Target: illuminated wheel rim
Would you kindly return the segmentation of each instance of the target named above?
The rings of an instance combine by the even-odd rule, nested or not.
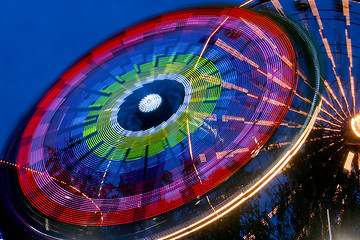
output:
[[[62,75],[37,105],[22,135],[17,154],[18,176],[20,187],[31,207],[53,220],[69,225],[102,227],[142,222],[148,219],[170,215],[177,209],[187,208],[192,201],[209,200],[209,195],[258,154],[289,114],[298,85],[297,62],[292,42],[281,27],[268,17],[249,10],[229,8],[225,9],[202,9],[166,14],[120,33],[92,50]],[[295,151],[313,123],[311,118],[318,100],[313,94],[312,101],[302,127],[294,141],[298,144],[290,151]],[[231,205],[239,192],[235,190],[235,195],[216,205],[218,209]],[[317,78],[313,84],[318,89]]]

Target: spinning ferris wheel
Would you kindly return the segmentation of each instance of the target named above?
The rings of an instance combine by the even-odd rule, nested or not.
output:
[[[12,212],[37,236],[53,239],[76,239],[181,238],[217,220],[249,199],[283,170],[305,141],[317,141],[307,138],[312,130],[323,130],[323,138],[346,142],[341,151],[346,151],[346,169],[354,168],[360,122],[357,85],[357,47],[351,37],[358,27],[356,12],[352,12],[348,1],[343,1],[339,9],[323,11],[334,13],[334,17],[323,19],[322,10],[315,1],[293,3],[289,11],[281,5],[281,1],[247,1],[239,6],[220,8],[200,8],[164,14],[121,31],[89,51],[60,76],[30,112],[21,132],[17,135],[1,160],[6,192],[5,203],[12,206]],[[339,28],[345,33],[327,31],[326,25],[334,22],[345,25]]]

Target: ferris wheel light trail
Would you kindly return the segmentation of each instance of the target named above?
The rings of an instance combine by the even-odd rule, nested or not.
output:
[[[314,41],[297,22],[287,19],[279,0],[262,1],[280,13],[255,10],[262,3],[253,5],[254,9],[226,8],[188,10],[165,14],[119,33],[93,49],[64,73],[37,104],[18,138],[18,142],[9,148],[9,152],[16,148],[16,156],[6,157],[5,161],[17,167],[14,171],[19,183],[18,190],[30,204],[19,200],[19,207],[44,215],[29,216],[24,213],[20,217],[40,224],[47,221],[44,236],[58,227],[66,239],[77,234],[71,227],[93,229],[97,239],[103,239],[109,229],[113,238],[129,236],[157,239],[174,239],[183,237],[211,223],[232,211],[257,193],[280,173],[306,141],[317,141],[321,139],[307,139],[316,121],[321,126],[336,132],[340,125],[328,118],[346,115],[340,97],[335,96],[322,100],[321,67]],[[244,177],[238,177],[241,168],[246,171],[253,163],[262,168]],[[322,108],[329,112],[329,117],[317,117]],[[9,191],[9,198],[17,200],[19,196]],[[268,151],[278,149],[272,156]]]
[[[338,122],[339,123],[343,123],[338,119],[336,118],[325,109],[323,108],[321,108],[321,112],[323,112],[324,113],[332,119]]]
[[[243,7],[254,1],[255,0],[249,0],[243,3],[244,4],[239,5],[239,8]]]
[[[335,108],[323,95],[320,95],[322,100],[326,103],[326,105],[330,107],[336,114],[338,116],[343,120],[345,120]],[[325,104],[324,107],[325,109]]]
[[[353,106],[353,114],[355,114],[356,110],[355,88],[354,83],[354,79],[352,71],[353,65],[352,46],[351,40],[349,36],[350,17],[349,4],[349,0],[343,0],[342,3],[343,9],[343,13],[346,18],[345,36],[346,38],[347,53],[349,60],[349,74],[351,91]]]
[[[324,80],[324,84],[327,90],[336,102],[341,109],[342,111],[345,115],[346,116],[347,116],[341,104],[338,99],[334,93],[332,89],[328,83],[327,80],[323,79]],[[344,121],[344,118],[336,111],[336,112]]]
[[[337,124],[333,123],[332,122],[320,117],[317,117],[317,120],[322,121],[336,127],[341,128],[341,126]]]
[[[198,65],[200,60],[204,53],[208,45],[210,40],[212,37],[221,27],[229,18],[230,17],[226,17],[223,21],[211,34],[208,38],[204,46],[203,47],[203,48],[195,65],[194,66],[195,70],[196,69]]]
[[[335,78],[337,81],[342,96],[345,101],[347,108],[348,112],[351,114],[348,103],[347,98],[346,100],[344,89],[339,77],[336,71],[336,66],[331,50],[329,43],[327,38],[325,38],[323,32],[324,28],[321,20],[320,15],[316,6],[316,4],[314,0],[309,0],[309,3],[313,14],[316,18],[319,26],[319,33],[323,42],[327,55],[329,58],[332,65],[332,69],[334,73]],[[348,116],[345,112],[341,106],[342,111],[346,115],[344,116]]]

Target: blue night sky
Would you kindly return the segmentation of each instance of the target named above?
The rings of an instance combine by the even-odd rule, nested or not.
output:
[[[181,8],[219,3],[219,1],[202,0],[192,1],[188,0],[176,1],[153,0],[149,1],[119,1],[113,0],[99,1],[79,0],[75,1],[71,0],[51,1],[38,0],[34,1],[15,0],[11,1],[3,1],[0,10],[0,28],[2,33],[0,40],[0,99],[2,110],[0,121],[0,149],[2,149],[6,141],[21,119],[34,104],[39,100],[46,90],[57,78],[63,72],[77,59],[100,42],[128,26],[156,15]],[[239,4],[239,1],[226,1],[231,4]]]

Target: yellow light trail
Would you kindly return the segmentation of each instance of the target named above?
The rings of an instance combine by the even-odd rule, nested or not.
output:
[[[253,33],[255,33],[259,39],[262,39],[266,41],[271,47],[274,51],[274,53],[280,56],[277,52],[278,52],[278,50],[276,46],[270,39],[270,38],[265,35],[256,25],[251,23],[244,19],[240,17],[241,20],[251,29],[252,29]]]
[[[355,90],[354,77],[352,73],[353,62],[352,53],[352,47],[351,40],[348,35],[348,31],[349,30],[345,29],[346,41],[348,55],[349,61],[349,74],[350,82],[351,92],[353,103],[353,114],[355,114],[356,110],[355,111],[356,107]]]
[[[355,155],[355,153],[351,151],[349,151],[347,155],[346,160],[344,165],[344,169],[350,172],[351,170],[351,165]]]
[[[328,138],[332,138],[340,136],[340,134],[336,135],[331,135],[319,137],[312,138],[307,140],[308,141],[304,141],[307,143],[308,142],[312,142],[325,139]]]
[[[326,79],[322,78],[325,86],[328,91],[333,98],[341,109],[345,116],[347,116],[347,115],[344,110],[341,104],[334,93],[332,89],[328,83]]]
[[[107,166],[105,171],[104,172],[102,180],[100,186],[98,193],[98,197],[100,197],[101,193],[101,192],[105,178],[106,175],[108,170],[111,163],[111,162],[110,160]]]
[[[256,68],[257,72],[265,76],[269,79],[273,80],[274,82],[280,86],[289,90],[292,90],[293,88],[279,79],[277,77],[270,73],[266,73],[262,71],[259,67],[259,65],[243,55],[239,52],[230,46],[228,45],[220,39],[218,39],[215,44],[216,45],[229,53],[240,60],[248,63],[252,66]],[[255,33],[258,37],[267,41],[272,47],[275,53],[277,53],[277,49],[275,45],[268,39],[266,35],[261,32],[257,27],[243,19],[242,19]],[[279,56],[281,55],[277,54],[283,61],[285,63],[291,68],[293,68],[293,64],[284,56]],[[313,103],[308,99],[303,97],[295,91],[294,90],[295,95],[296,95],[305,101],[311,104]],[[248,93],[248,90],[243,88],[239,90],[246,93]],[[226,83],[221,83],[223,87]],[[303,76],[302,74],[303,78],[305,78],[304,74]],[[220,79],[217,81],[221,81]],[[254,96],[253,94],[251,97]],[[225,87],[228,88],[230,87]]]
[[[207,195],[206,197],[207,201],[210,206],[215,213],[216,211],[212,204],[211,203],[209,198],[208,197]]]
[[[222,118],[222,122],[234,121],[241,122],[242,122],[247,125],[251,125],[266,126],[273,126],[274,124],[278,124],[278,122],[261,120],[251,121],[246,121],[245,118],[241,117],[231,116],[227,115],[223,115]],[[287,123],[281,122],[283,123],[280,123],[281,126],[285,126],[289,128],[300,128],[304,126],[300,124],[290,125]],[[303,112],[300,113],[308,115],[307,113]]]
[[[324,37],[323,32],[322,32],[324,28],[315,2],[314,0],[308,0],[313,15],[316,17],[319,27],[319,33],[323,42],[328,58],[329,58],[332,65],[332,69],[333,71],[342,96],[346,104],[348,112],[351,113],[350,111],[348,102],[344,91],[343,86],[339,77],[337,74],[336,70],[336,66],[331,50],[330,46],[328,42],[327,38]],[[347,114],[344,115],[347,116]]]
[[[313,127],[314,130],[320,130],[320,129],[328,131],[337,132],[341,132],[341,130],[339,129],[335,129],[323,127]]]
[[[259,38],[264,40],[270,45],[273,50],[273,53],[277,55],[278,57],[282,59],[285,64],[286,64],[291,68],[293,68],[293,65],[289,59],[288,60],[286,56],[281,56],[279,53],[279,51],[275,44],[271,41],[269,37],[264,34],[263,31],[254,24],[253,24],[242,18],[240,18],[248,27],[252,29],[252,30]],[[279,2],[280,7],[281,9],[281,6]]]
[[[299,64],[297,67],[297,72],[299,75],[310,88],[315,91],[315,89],[310,83],[307,77],[306,76],[306,75],[301,68],[301,67]]]
[[[340,120],[336,118],[325,109],[323,108],[321,108],[321,112],[324,112],[325,114],[339,123],[342,123],[342,121],[340,121]]]
[[[342,119],[345,120],[332,105],[323,95],[319,94],[321,98],[326,104],[328,106],[335,112],[337,116],[338,116]]]
[[[350,20],[349,5],[349,0],[342,0],[343,12],[343,13],[346,18],[346,25],[350,26]]]
[[[334,156],[340,151],[344,148],[344,144],[343,146],[339,147],[338,151],[337,149],[336,151],[333,155],[329,157],[329,162],[331,160],[333,156]]]
[[[305,116],[308,116],[309,114],[301,110],[293,109],[294,108],[289,108],[289,110],[297,113]]]
[[[247,1],[242,4],[238,6],[240,8],[245,6],[250,3],[254,1],[255,0],[249,0]]]
[[[192,145],[191,140],[189,126],[189,122],[187,118],[187,130],[188,136],[189,150],[190,155],[192,162],[193,160],[193,156]]]
[[[196,69],[198,64],[204,53],[206,48],[207,48],[209,42],[212,37],[220,28],[229,18],[230,17],[226,17],[223,21],[211,34],[207,40],[202,50],[194,67]]]
[[[244,61],[248,63],[252,66],[256,68],[259,68],[259,65],[254,62],[242,54],[238,51],[227,44],[219,38],[215,43],[215,45],[221,48],[225,51],[229,53],[235,57],[242,61]]]
[[[317,151],[318,152],[313,152],[312,154],[308,154],[306,158],[303,160],[306,160],[310,158],[312,156],[313,156],[318,153],[321,152],[334,145],[335,143],[333,142]],[[344,140],[345,139],[342,139],[337,142],[340,142]],[[340,149],[344,147],[345,146],[341,146]]]
[[[249,151],[249,148],[238,148],[240,149],[232,150],[227,150],[219,152],[216,152],[216,155],[217,159],[221,159],[225,157],[226,158],[233,157],[237,154],[240,153],[244,153]]]
[[[205,154],[199,154],[199,158],[201,162],[207,162],[207,160]]]
[[[341,128],[341,126],[337,124],[331,122],[318,116],[317,119],[318,120],[329,124],[335,127]]]
[[[350,25],[350,19],[349,4],[349,0],[342,0],[343,12],[343,13],[346,18],[346,25],[345,32],[346,40],[347,52],[349,60],[349,74],[350,82],[351,92],[353,103],[353,114],[355,114],[356,105],[355,94],[354,78],[352,72],[353,65],[352,50],[352,45],[348,30]]]
[[[316,108],[312,117],[308,125],[294,144],[291,149],[288,150],[270,170],[261,177],[250,187],[243,192],[239,193],[238,195],[228,202],[222,206],[214,212],[199,220],[183,228],[157,239],[177,239],[181,238],[210,224],[218,219],[222,217],[236,208],[248,199],[255,195],[255,194],[275,177],[286,165],[300,148],[310,133],[311,129],[315,122],[316,116],[319,112],[321,107],[321,101]]]
[[[311,100],[308,99],[300,95],[298,92],[294,91],[294,94],[301,99],[306,102],[310,104],[312,104]]]
[[[200,76],[200,78],[206,81],[215,85],[221,85],[221,87],[231,90],[233,89],[243,93],[248,94],[246,95],[253,98],[257,98],[259,97],[254,95],[250,93],[249,94],[249,90],[238,86],[234,84],[224,81],[216,77],[202,73]],[[285,83],[284,83],[277,78],[275,77],[271,74],[267,74],[262,71],[259,69],[257,69],[259,73],[260,73],[272,80],[277,84],[282,87],[289,89],[287,90],[292,90],[292,87],[291,87]],[[275,105],[279,105],[284,106],[284,104],[274,100],[265,97],[264,96],[262,100],[263,100]],[[298,93],[295,91],[293,91],[296,96],[297,96],[306,102],[310,104],[312,104],[312,102],[308,99],[302,96]],[[197,101],[201,101],[200,97]]]

